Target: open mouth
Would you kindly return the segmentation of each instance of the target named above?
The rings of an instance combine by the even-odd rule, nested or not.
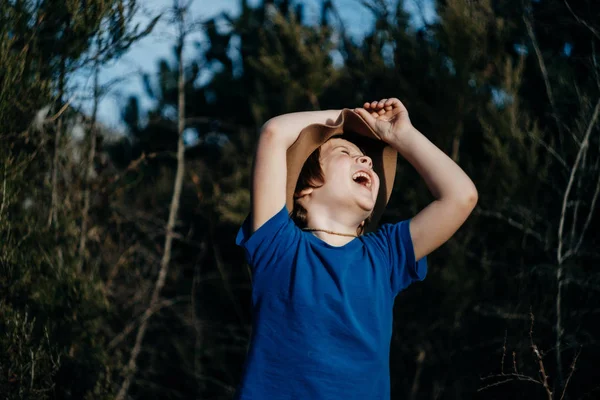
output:
[[[352,177],[353,181],[369,189],[371,188],[372,183],[371,178],[366,172],[362,171],[357,171]]]

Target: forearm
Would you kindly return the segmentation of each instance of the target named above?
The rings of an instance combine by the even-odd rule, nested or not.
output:
[[[416,260],[429,254],[448,240],[460,227],[468,217],[477,203],[478,195],[475,186],[471,180],[458,165],[424,136],[411,124],[406,107],[396,98],[392,98],[364,104],[363,108],[354,109],[375,131],[382,139],[402,155],[419,173],[436,199],[414,216],[410,221],[410,232]]]
[[[300,133],[306,126],[317,123],[329,125],[333,125],[341,114],[341,110],[324,110],[322,111],[312,111],[291,113],[285,114],[272,118],[265,123],[262,128],[262,132],[272,136],[270,140],[275,140],[286,148],[289,148],[297,139]]]
[[[450,200],[464,202],[476,201],[477,193],[475,186],[472,181],[456,163],[415,128],[413,127],[404,134],[391,140],[389,144],[397,150],[417,171],[424,180],[430,191],[437,200]]]

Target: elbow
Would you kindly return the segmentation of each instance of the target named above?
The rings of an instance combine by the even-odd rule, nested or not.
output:
[[[474,184],[470,183],[472,184],[464,190],[460,200],[463,207],[470,212],[474,209],[477,204],[478,200],[478,192]]]
[[[262,125],[260,132],[260,140],[267,142],[271,144],[278,144],[278,143],[287,145],[286,149],[292,143],[289,143],[288,136],[285,131],[282,127],[281,123],[273,119],[271,119],[266,122]]]
[[[277,129],[272,122],[267,121],[260,129],[259,142],[259,146],[265,146],[269,148],[277,145],[282,139],[281,135],[277,133]]]
[[[260,130],[260,135],[263,136],[274,136],[274,132],[276,131],[275,122],[274,124],[273,119],[269,120],[263,124]]]
[[[278,121],[271,119],[262,125],[260,132],[259,143],[263,143],[270,148],[279,147],[283,147],[286,151],[291,146],[297,138],[297,136],[291,136],[289,131]]]
[[[455,187],[452,193],[446,197],[447,204],[452,204],[452,208],[463,211],[470,214],[475,207],[478,201],[478,193],[476,187],[471,183],[460,187]]]

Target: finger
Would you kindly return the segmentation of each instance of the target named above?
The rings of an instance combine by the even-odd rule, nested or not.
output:
[[[366,102],[363,104],[363,108],[367,109],[370,108],[371,104],[372,103]]]
[[[378,111],[379,116],[380,115],[384,115],[386,112],[386,110],[384,109],[382,109]]]
[[[373,108],[376,108],[378,103],[377,101],[373,101],[371,104],[372,109]]]
[[[406,108],[402,102],[399,99],[395,98],[394,97],[393,102],[391,105],[393,108]]]
[[[355,108],[354,111],[360,116],[372,127],[374,126],[375,122],[375,120],[368,111],[364,108]]]
[[[385,103],[386,106],[390,106],[394,104],[395,103],[400,103],[400,100],[396,98],[389,98]]]
[[[388,99],[386,97],[385,99],[381,99],[378,103],[378,108],[383,108],[385,104]]]
[[[378,112],[373,112],[370,114],[374,117],[372,118],[378,118],[379,116]]]

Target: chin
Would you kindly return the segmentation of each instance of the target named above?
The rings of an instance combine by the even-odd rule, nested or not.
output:
[[[376,203],[376,198],[374,199],[370,197],[364,196],[362,198],[358,198],[357,200],[357,204],[359,205],[361,209],[371,212],[374,208]]]
[[[368,203],[358,203],[358,205],[361,211],[367,213],[367,216],[371,214],[375,206],[375,202],[370,202]]]

